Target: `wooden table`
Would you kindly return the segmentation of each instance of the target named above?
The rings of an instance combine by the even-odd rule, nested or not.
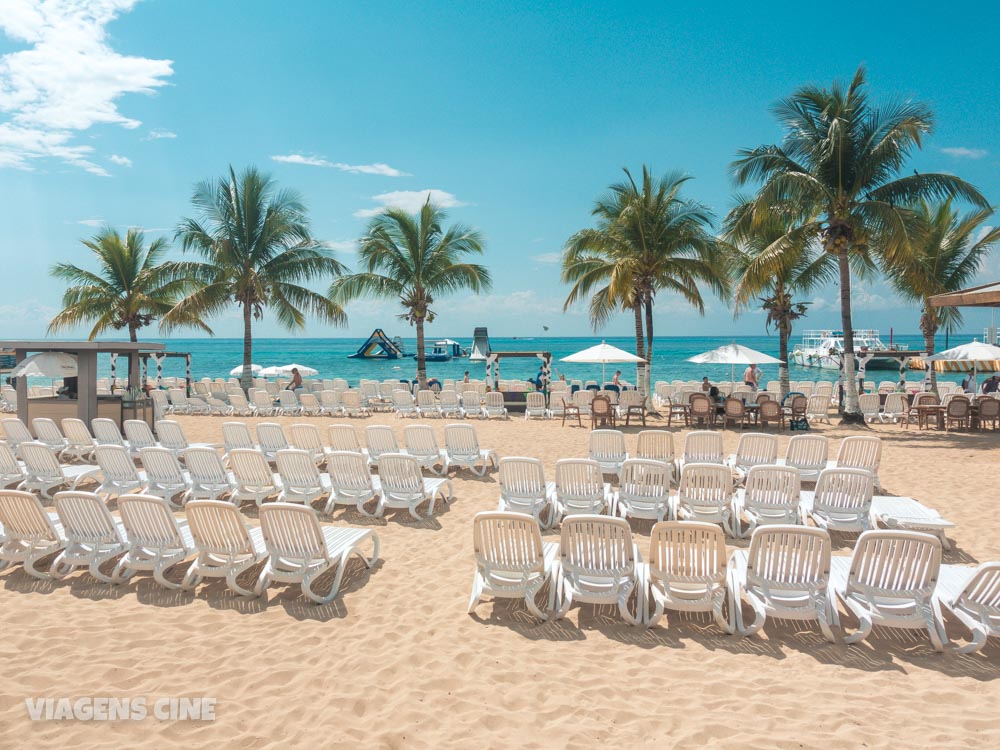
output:
[[[917,414],[918,429],[927,429],[931,420],[933,420],[937,429],[943,429],[944,425],[944,418],[946,407],[938,404],[921,404],[913,407]]]

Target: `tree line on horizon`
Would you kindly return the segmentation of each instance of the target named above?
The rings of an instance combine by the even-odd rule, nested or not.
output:
[[[994,211],[976,187],[952,174],[907,172],[908,159],[934,127],[934,115],[925,103],[906,101],[871,101],[863,67],[845,84],[836,81],[828,88],[804,85],[772,107],[783,133],[780,142],[739,150],[730,172],[740,192],[715,232],[715,216],[705,205],[683,195],[690,177],[673,171],[657,178],[646,164],[636,177],[629,169],[594,202],[594,225],[572,234],[562,250],[561,278],[570,288],[563,309],[585,302],[595,331],[620,312],[633,316],[640,388],[649,394],[654,336],[654,307],[657,294],[673,294],[704,314],[706,292],[733,303],[735,316],[756,305],[779,335],[779,359],[786,363],[793,323],[809,311],[803,296],[824,282],[839,284],[845,372],[854,372],[851,281],[883,273],[901,297],[921,306],[920,327],[928,353],[934,353],[936,331],[962,323],[957,309],[930,307],[928,297],[968,286],[1000,235],[1000,228],[985,225]],[[334,325],[346,325],[345,304],[361,298],[397,299],[404,311],[399,317],[416,327],[418,380],[425,384],[424,325],[433,321],[435,298],[461,290],[482,293],[492,288],[489,269],[472,261],[486,250],[480,232],[460,224],[446,226],[446,214],[428,200],[416,214],[389,207],[372,218],[359,242],[357,270],[351,273],[326,244],[313,237],[302,198],[251,166],[238,174],[230,167],[228,175],[196,185],[192,200],[196,216],[182,219],[174,234],[188,260],[166,261],[167,240],[159,238],[147,247],[142,232],[130,229],[124,238],[109,226],[84,243],[98,259],[96,273],[68,264],[56,264],[51,275],[70,284],[50,333],[91,322],[90,339],[110,330],[127,330],[133,342],[139,330],[158,319],[163,332],[191,326],[212,333],[205,321],[235,304],[241,310],[244,326],[243,387],[250,387],[253,325],[268,308],[287,330],[303,329],[307,314]],[[844,420],[859,420],[857,382],[849,376],[845,380]],[[788,391],[788,364],[780,365],[781,393]],[[332,279],[324,295],[307,285]]]

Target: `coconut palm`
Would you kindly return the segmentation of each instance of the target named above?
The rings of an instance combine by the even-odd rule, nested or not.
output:
[[[911,101],[874,103],[869,100],[864,69],[859,68],[848,86],[835,83],[828,89],[810,85],[802,87],[773,108],[786,133],[781,145],[768,145],[741,151],[732,171],[738,184],[762,183],[754,202],[756,220],[767,222],[770,210],[777,205],[804,220],[795,224],[784,240],[773,244],[770,253],[781,253],[785,244],[806,236],[819,238],[825,251],[836,257],[838,268],[842,325],[844,337],[844,372],[853,374],[855,364],[851,302],[851,258],[858,255],[861,263],[889,266],[907,250],[914,219],[907,207],[920,199],[936,199],[957,196],[985,209],[987,202],[969,183],[949,174],[901,174],[909,156],[932,130],[933,116],[927,104]],[[856,382],[853,377],[845,377],[844,421],[861,421]]]
[[[993,213],[992,209],[977,209],[962,215],[952,208],[952,200],[934,204],[922,201],[915,208],[918,221],[909,252],[898,258],[889,276],[893,287],[905,299],[919,304],[921,308],[920,325],[928,355],[935,354],[935,335],[940,328],[954,330],[962,324],[962,316],[959,308],[930,306],[929,299],[933,295],[957,291],[972,283],[987,255],[1000,240],[1000,227],[985,226]],[[932,387],[936,390],[936,376],[932,367],[931,374]]]
[[[466,289],[478,294],[492,287],[491,275],[485,266],[465,262],[466,257],[484,253],[483,239],[478,231],[461,225],[445,228],[446,213],[432,204],[429,196],[419,212],[412,215],[400,208],[389,208],[372,218],[365,235],[360,239],[358,255],[361,271],[336,279],[330,288],[330,297],[342,304],[365,297],[397,299],[405,311],[399,317],[415,326],[417,342],[417,378],[421,387],[426,387],[426,363],[424,347],[424,326],[435,319],[436,314],[431,305],[443,295]]]
[[[654,343],[654,302],[658,293],[671,292],[679,295],[700,312],[704,313],[704,299],[699,285],[706,285],[720,297],[728,293],[727,257],[723,245],[711,232],[712,214],[704,205],[683,197],[681,191],[689,177],[674,172],[656,179],[648,167],[643,165],[641,183],[637,183],[628,169],[623,169],[626,179],[611,186],[606,194],[598,199],[592,211],[598,226],[578,231],[566,242],[562,264],[562,280],[572,285],[563,309],[588,296],[590,319],[596,330],[622,309],[631,310],[635,319],[637,356],[644,357],[647,365],[639,370],[639,388],[647,394]],[[642,340],[645,327],[645,346]]]
[[[176,264],[162,262],[168,248],[165,238],[157,238],[146,248],[144,233],[137,229],[129,229],[124,238],[114,229],[106,227],[91,239],[81,241],[97,259],[98,270],[93,272],[68,263],[58,263],[51,268],[51,275],[70,284],[63,297],[63,310],[51,321],[48,331],[54,333],[86,323],[94,323],[88,338],[92,340],[103,333],[114,330],[127,330],[130,341],[135,342],[139,331],[170,311],[183,291],[185,283],[177,278]],[[192,325],[208,330],[198,317],[178,318],[178,325]]]
[[[227,176],[198,184],[191,199],[199,218],[184,218],[176,231],[185,252],[194,252],[204,261],[177,264],[194,289],[165,316],[163,323],[168,329],[180,324],[190,314],[205,318],[220,313],[234,303],[241,308],[244,334],[242,385],[246,390],[251,385],[252,323],[262,318],[266,308],[271,310],[279,324],[290,330],[305,328],[306,313],[337,326],[347,321],[341,306],[301,284],[326,279],[343,273],[345,267],[335,259],[329,248],[311,236],[305,207],[296,192],[278,189],[272,178],[250,167],[237,176],[231,166]]]
[[[742,197],[724,221],[724,235],[731,245],[733,274],[735,286],[733,294],[735,316],[756,300],[766,315],[765,326],[768,331],[773,325],[779,336],[779,375],[781,398],[789,393],[788,346],[794,322],[807,314],[808,303],[795,300],[795,295],[807,292],[823,282],[836,277],[836,261],[831,255],[821,252],[813,238],[796,234],[794,242],[786,243],[780,253],[768,252],[773,244],[780,241],[794,228],[787,217],[777,210],[772,213],[770,222],[754,221],[754,203]]]

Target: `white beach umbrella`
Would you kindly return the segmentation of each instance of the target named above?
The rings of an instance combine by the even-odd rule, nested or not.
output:
[[[602,386],[605,379],[605,369],[607,363],[635,363],[646,362],[643,358],[607,344],[603,340],[600,345],[593,346],[563,358],[559,361],[574,363],[598,363],[602,365]]]
[[[42,352],[28,357],[18,364],[10,373],[12,377],[41,377],[55,379],[78,376],[78,366],[77,359],[74,355],[58,352]]]
[[[243,366],[241,365],[232,369],[229,374],[230,376],[239,377],[243,374]],[[263,368],[259,365],[255,364],[250,364],[250,370],[253,375],[259,374]]]
[[[734,342],[692,357],[686,361],[703,364],[731,364],[731,381],[735,383],[735,365],[764,364],[782,364],[781,360],[759,351],[738,344]]]
[[[300,364],[293,363],[291,364],[283,365],[277,368],[284,375],[291,375],[293,369],[297,369],[300,375],[307,377],[317,376],[318,372],[316,369]]]
[[[934,355],[923,358],[925,362],[932,362],[935,369],[942,370],[958,369],[962,371],[972,371],[975,385],[975,379],[977,371],[1000,371],[1000,347],[978,341],[974,341],[969,343],[957,346]],[[952,368],[947,365],[958,365]]]

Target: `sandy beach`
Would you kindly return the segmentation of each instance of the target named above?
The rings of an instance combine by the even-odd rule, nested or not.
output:
[[[354,560],[341,596],[327,607],[309,604],[295,587],[272,586],[267,600],[241,601],[215,580],[190,593],[164,591],[146,573],[115,589],[79,573],[60,583],[34,581],[17,566],[0,574],[0,649],[4,678],[0,687],[0,747],[266,748],[621,747],[697,746],[778,748],[863,747],[991,747],[1000,744],[995,708],[1000,692],[1000,647],[994,640],[979,655],[935,654],[922,633],[879,630],[860,647],[825,643],[817,627],[769,620],[761,635],[743,639],[724,635],[706,618],[672,615],[650,631],[626,626],[609,607],[575,606],[563,621],[539,625],[518,602],[484,600],[471,617],[465,613],[473,570],[471,519],[476,512],[497,506],[496,473],[480,478],[454,470],[456,500],[427,522],[414,522],[405,512],[389,511],[385,520],[364,519],[351,509],[337,509],[332,523],[376,526],[382,542],[382,558],[370,572]],[[912,495],[957,523],[945,562],[970,564],[1000,558],[1000,522],[996,515],[995,455],[1000,435],[905,431],[891,424],[870,428],[885,441],[881,477],[888,494]],[[216,699],[215,721],[30,722],[24,698],[81,696],[204,696]],[[557,458],[585,455],[589,430],[515,417],[508,421],[476,422],[481,444],[505,455],[530,455],[543,459],[550,479]],[[221,441],[221,418],[179,417],[191,441]],[[359,430],[371,423],[392,424],[400,433],[407,421],[384,415],[352,422]],[[632,523],[639,549],[648,549],[649,522]],[[835,440],[858,431],[821,425],[817,431]],[[852,538],[834,536],[835,554],[849,554]],[[964,642],[965,629],[949,620],[949,635]],[[727,450],[735,449],[739,431],[724,432]],[[329,419],[280,418],[280,422],[313,421],[325,428]],[[844,614],[844,626],[852,631],[857,621]],[[679,452],[684,431],[674,429]],[[440,442],[444,422],[434,420]],[[256,524],[252,504],[243,511]]]

